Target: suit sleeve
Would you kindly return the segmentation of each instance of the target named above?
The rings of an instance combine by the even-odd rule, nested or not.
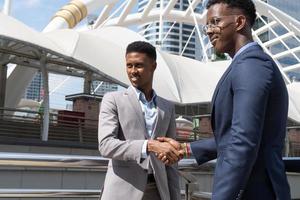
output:
[[[120,126],[118,118],[117,107],[113,94],[107,93],[103,98],[101,105],[99,117],[98,135],[99,147],[100,154],[104,157],[119,160],[124,160],[126,161],[131,160],[135,160],[140,164],[141,156],[142,146],[145,140],[120,140],[118,137]]]
[[[216,143],[214,138],[207,138],[209,139],[204,139],[193,142],[190,143],[190,145],[192,153],[196,160],[199,165],[214,159],[216,159],[217,155]]]
[[[175,200],[179,200],[181,199],[180,192],[179,179],[179,175],[177,171],[178,170],[177,168],[178,164],[175,164],[171,166],[166,166],[166,171],[168,180],[168,184],[170,195],[170,199]],[[172,112],[169,125],[168,130],[166,134],[166,137],[170,137],[171,138],[176,139],[176,130],[175,113],[175,109],[173,103],[172,106]]]
[[[233,113],[230,132],[230,139],[227,148],[221,152],[220,151],[221,156],[216,167],[215,174],[215,180],[219,180],[214,184],[213,199],[234,199],[241,194],[245,187],[254,164],[257,158],[257,153],[259,149],[262,136],[265,115],[269,93],[272,84],[273,70],[272,61],[259,59],[257,58],[248,58],[236,65],[232,74],[232,80],[233,108]]]

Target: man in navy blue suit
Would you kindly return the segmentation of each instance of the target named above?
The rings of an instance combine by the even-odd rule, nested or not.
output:
[[[285,172],[285,168],[282,158],[282,152],[286,130],[288,103],[288,96],[285,83],[278,68],[275,63],[252,38],[251,29],[255,21],[256,15],[255,6],[251,0],[209,0],[207,6],[207,22],[203,29],[208,36],[217,53],[228,53],[232,59],[232,63],[221,78],[215,90],[212,101],[212,108],[211,123],[215,138],[196,141],[189,144],[181,144],[183,151],[188,154],[192,153],[199,164],[217,158],[212,195],[212,200],[231,200],[235,199],[254,200],[290,200],[290,191]],[[161,141],[168,141],[176,147],[181,145],[170,138],[160,138]],[[166,158],[160,155],[160,159],[166,163],[170,163]]]

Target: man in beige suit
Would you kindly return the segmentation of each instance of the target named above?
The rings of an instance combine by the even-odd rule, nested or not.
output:
[[[110,158],[101,199],[106,200],[180,200],[179,178],[176,170],[176,165],[169,166],[163,164],[155,155],[164,155],[166,159],[173,163],[177,161],[181,154],[169,143],[156,141],[155,138],[163,136],[168,137],[175,138],[175,121],[174,106],[168,101],[158,96],[152,88],[153,75],[156,68],[156,50],[151,44],[140,41],[129,44],[126,50],[126,69],[128,77],[132,85],[126,91],[122,91],[107,93],[103,98],[100,111],[99,122],[99,131],[98,136],[100,153],[103,157]]]

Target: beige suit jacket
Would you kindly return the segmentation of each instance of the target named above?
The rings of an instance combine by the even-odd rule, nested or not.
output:
[[[162,200],[179,200],[180,196],[179,179],[176,166],[166,166],[151,153],[146,159],[141,158],[142,152],[142,147],[145,140],[150,138],[146,131],[144,119],[141,107],[133,87],[129,87],[126,91],[122,91],[107,93],[103,98],[101,105],[99,120],[99,126],[98,137],[100,154],[104,157],[112,159],[109,162],[101,200],[141,200],[146,187],[148,170],[150,163],[151,163],[159,192]],[[174,105],[161,97],[157,96],[156,101],[158,112],[157,118],[152,137],[164,136],[174,138],[176,134]]]

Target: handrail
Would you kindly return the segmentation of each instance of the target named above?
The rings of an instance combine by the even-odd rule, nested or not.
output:
[[[36,114],[40,114],[40,112],[36,111],[22,109],[10,108],[4,107],[0,107],[0,110],[7,111],[20,112],[24,112]]]
[[[9,166],[20,167],[24,166],[29,167],[54,167],[65,168],[63,167],[72,168],[76,168],[97,169],[106,169],[109,159],[98,156],[92,156],[70,155],[49,154],[27,153],[18,153],[4,152],[0,152],[0,166]],[[215,163],[214,161],[209,162],[203,165],[198,165],[194,159],[182,159],[178,165],[178,169],[184,171],[190,171],[202,169],[206,169],[210,167],[214,167]]]
[[[65,155],[48,154],[26,153],[22,153],[0,152],[0,166],[27,167],[67,168],[94,169],[106,171],[109,159],[98,156]],[[0,189],[0,198],[16,198],[20,197],[25,198],[38,198],[42,197],[53,198],[98,198],[101,190],[71,189],[25,189]],[[194,159],[182,159],[178,165],[179,173],[186,182],[187,182],[185,191],[181,191],[182,194],[185,193],[187,199],[211,199],[211,193],[197,191],[197,187],[196,185],[197,179],[189,172],[198,171],[213,171],[217,160],[214,160],[199,166]],[[294,157],[292,158],[282,158],[287,163],[297,163],[297,166],[300,166],[300,157]],[[295,167],[296,171],[300,173],[300,168]]]
[[[4,152],[0,152],[0,166],[12,166],[19,167],[23,166],[32,167],[48,167],[71,168],[75,168],[98,169],[106,169],[109,159],[98,156],[92,156],[70,155],[48,154],[26,153],[18,153]],[[198,165],[195,159],[182,159],[178,164],[178,169],[182,171],[192,172],[200,170],[207,171],[212,171],[216,164],[216,160],[210,161],[201,165]],[[295,172],[300,173],[300,157],[283,157],[283,160],[286,166],[286,172]]]
[[[29,110],[23,109],[12,108],[0,107],[0,110],[4,111],[17,112],[28,113],[41,115],[42,113],[43,112]],[[67,117],[77,119],[92,121],[98,121],[98,120],[90,118],[86,118],[81,116],[77,116],[68,114],[66,114],[50,113],[50,115],[54,116]],[[10,116],[16,116],[14,115],[7,115]]]
[[[0,198],[19,198],[17,197],[26,198],[39,198],[43,197],[52,198],[99,198],[101,191],[102,190],[75,189],[23,189],[0,189]],[[196,192],[194,197],[199,198],[203,200],[203,198],[205,198],[210,199],[211,195],[210,193],[202,192]],[[181,189],[181,195],[182,195],[186,194]]]
[[[43,197],[52,198],[98,198],[101,192],[101,190],[97,190],[79,189],[28,189],[0,189],[0,198],[4,198],[2,197],[9,198],[39,198]]]
[[[88,156],[70,155],[66,155],[44,154],[22,153],[5,153],[1,152],[0,155],[0,166],[11,166],[20,167],[24,166],[31,167],[49,167],[72,168],[76,168],[97,169],[107,169],[108,159],[99,156]]]
[[[63,155],[48,154],[26,153],[18,153],[2,152],[0,155],[0,166],[27,167],[67,168],[96,169],[106,171],[109,159],[98,156]],[[0,189],[0,197],[4,197],[9,198],[9,197],[36,198],[42,197],[55,198],[71,198],[89,198],[98,197],[101,191],[99,190],[76,190],[54,189]],[[196,161],[191,159],[184,159],[179,162],[179,174],[186,182],[186,190],[180,192],[186,195],[186,199],[190,199],[193,194],[195,189],[189,186],[197,183],[197,179],[192,175],[188,171],[196,167],[197,165]]]

